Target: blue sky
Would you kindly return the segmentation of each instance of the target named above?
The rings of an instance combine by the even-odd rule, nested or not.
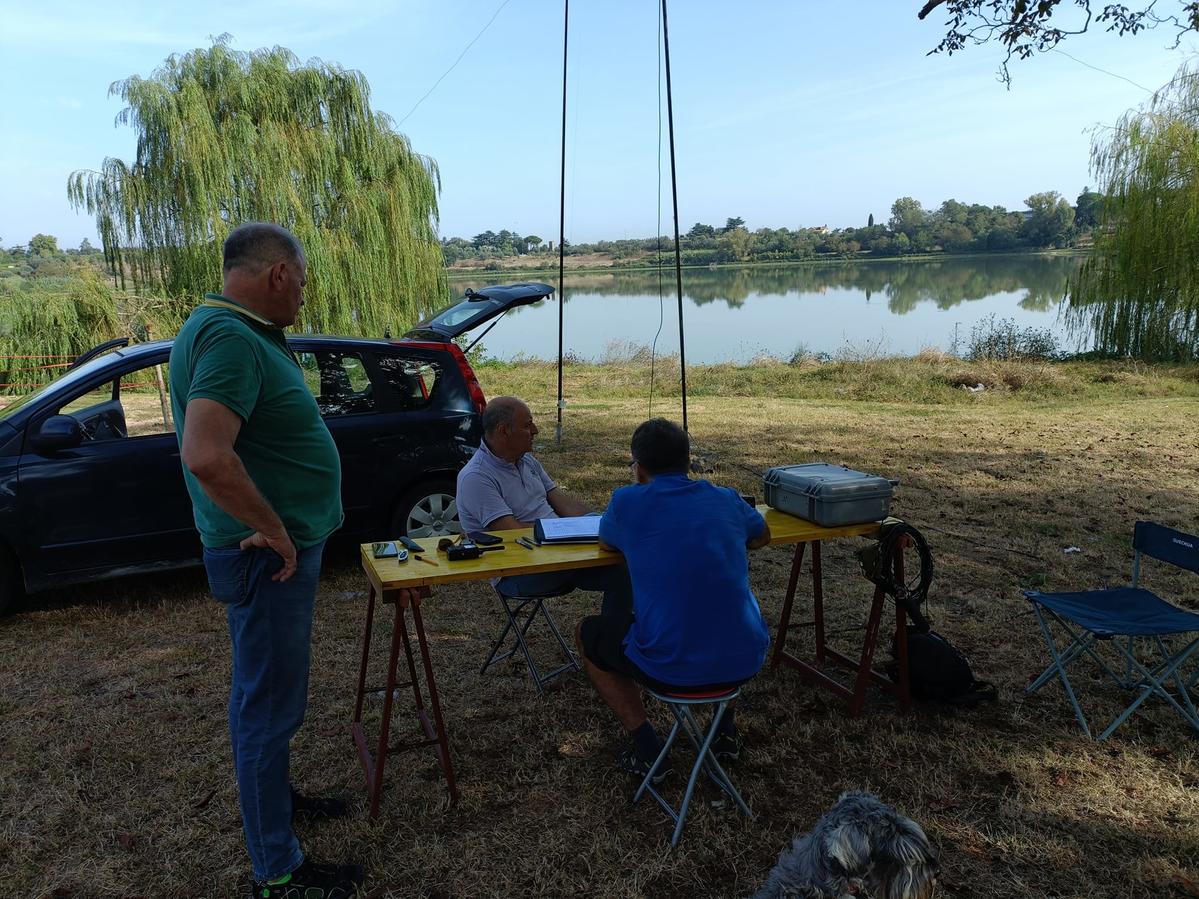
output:
[[[1091,132],[1149,97],[1146,91],[1167,82],[1195,41],[1171,51],[1164,32],[1121,39],[1098,32],[1071,39],[1058,52],[1015,64],[1010,92],[994,77],[1003,53],[994,45],[950,57],[925,55],[943,34],[942,15],[918,22],[919,0],[794,0],[787,2],[673,0],[669,8],[681,227],[741,215],[749,226],[863,225],[869,214],[884,222],[894,198],[909,194],[931,208],[947,198],[1018,208],[1031,192],[1056,189],[1071,199],[1093,179],[1088,171]],[[72,170],[98,168],[105,156],[135,157],[135,133],[113,122],[122,105],[106,93],[111,82],[133,75],[148,76],[169,55],[208,45],[210,35],[230,33],[236,50],[283,45],[303,60],[315,57],[363,72],[372,87],[374,107],[393,116],[416,150],[437,160],[442,175],[441,234],[458,237],[504,228],[556,240],[558,227],[562,27],[561,0],[282,0],[188,2],[125,0],[121,8],[77,0],[48,4],[4,0],[0,12],[0,76],[7,103],[0,130],[0,245],[22,244],[35,232],[53,233],[64,247],[97,237],[91,219],[70,209],[64,187]],[[568,104],[567,238],[576,241],[653,235],[656,230],[659,120],[657,0],[572,3]],[[662,231],[670,230],[669,157],[662,142]],[[411,110],[495,14],[495,20],[428,98]]]

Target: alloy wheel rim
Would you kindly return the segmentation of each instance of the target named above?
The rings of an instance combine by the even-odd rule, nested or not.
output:
[[[408,516],[406,531],[409,536],[416,537],[447,536],[459,534],[462,530],[454,496],[442,493],[433,493],[418,501]]]

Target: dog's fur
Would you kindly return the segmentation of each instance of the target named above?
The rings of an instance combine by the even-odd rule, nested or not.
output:
[[[754,899],[932,899],[937,865],[936,856],[920,826],[870,794],[859,792],[846,792],[816,824],[810,833],[799,837],[780,856],[777,864]]]

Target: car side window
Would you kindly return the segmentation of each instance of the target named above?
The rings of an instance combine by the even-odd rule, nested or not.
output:
[[[169,390],[168,363],[160,363],[130,372],[122,376],[120,384],[120,397],[125,413],[127,436],[136,437],[175,433]]]
[[[432,403],[441,375],[441,364],[431,361],[382,355],[377,358],[377,364],[382,377],[399,410],[416,410],[426,408]]]
[[[109,381],[73,398],[58,409],[55,414],[69,415],[78,421],[83,432],[85,442],[174,433],[168,390],[167,363],[159,363],[124,373],[114,381]]]
[[[304,374],[305,382],[315,398],[323,416],[331,416],[374,412],[376,407],[373,385],[360,354],[319,350],[295,353],[296,358]]]
[[[77,415],[95,407],[112,401],[114,393],[114,381],[108,381],[74,398],[59,408],[54,414]]]

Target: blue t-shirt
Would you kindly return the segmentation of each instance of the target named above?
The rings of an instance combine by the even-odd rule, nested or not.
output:
[[[746,542],[762,534],[766,521],[734,491],[676,473],[656,476],[649,484],[625,486],[615,491],[600,524],[600,539],[624,553],[633,586],[635,619],[625,640],[625,654],[647,674],[662,682],[683,687],[736,682],[752,677],[762,666],[769,640],[768,627],[749,585]]]

